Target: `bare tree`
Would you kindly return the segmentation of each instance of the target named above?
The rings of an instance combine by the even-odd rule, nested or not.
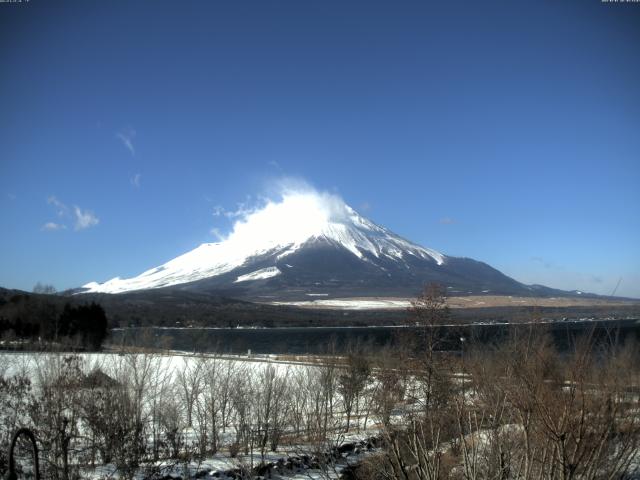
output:
[[[4,457],[8,450],[13,433],[21,426],[21,422],[28,414],[27,404],[32,392],[32,388],[31,381],[27,374],[19,372],[9,375],[5,375],[0,371],[0,475],[3,477],[8,467],[8,458]]]
[[[115,436],[114,460],[122,476],[126,478],[133,478],[147,454],[147,438],[152,420],[151,415],[153,409],[149,395],[151,388],[157,380],[157,375],[161,365],[161,359],[158,355],[151,353],[131,353],[118,358],[112,368],[112,375],[119,384],[111,400],[115,402],[115,411],[113,411]]]
[[[231,391],[233,383],[236,378],[245,374],[245,369],[241,367],[239,363],[233,360],[226,359],[222,364],[218,378],[217,391],[218,399],[220,407],[221,426],[224,433],[229,425],[229,421],[231,406]]]
[[[310,388],[309,390],[310,376],[310,367],[306,366],[300,368],[294,369],[291,376],[291,409],[290,413],[292,426],[296,439],[300,439],[307,428],[307,416]]]
[[[268,445],[272,451],[276,450],[283,432],[284,424],[288,411],[288,371],[280,376],[273,364],[268,364],[258,372],[254,400],[254,407],[256,427],[258,435],[258,444],[263,462]]]
[[[33,288],[33,293],[44,294],[55,294],[57,291],[55,287],[53,285],[49,284],[44,284],[40,282],[37,282],[35,286]]]
[[[192,415],[195,401],[200,393],[201,387],[201,383],[203,372],[202,368],[203,364],[200,362],[195,362],[185,361],[182,366],[177,372],[176,379],[178,385],[183,399],[186,411],[186,418],[187,424],[190,428],[193,424],[192,419]]]
[[[420,327],[421,331],[421,340],[423,344],[417,346],[423,348],[430,356],[442,345],[443,337],[441,330],[442,326],[448,323],[450,319],[450,311],[446,299],[446,290],[442,285],[435,283],[428,283],[424,288],[420,295],[411,301],[410,307],[408,309],[410,324]],[[431,357],[427,358],[431,361]]]
[[[252,419],[254,414],[253,409],[253,398],[255,394],[252,379],[250,375],[244,375],[238,377],[231,391],[231,401],[235,414],[236,428],[236,437],[234,442],[230,447],[230,453],[233,458],[242,450],[246,456],[253,451],[254,441]]]
[[[357,415],[360,396],[370,378],[371,371],[368,359],[362,354],[354,351],[349,354],[346,359],[346,365],[342,368],[338,378],[338,391],[342,397],[342,401],[346,417],[346,422],[345,431],[349,431],[353,410],[355,409]]]
[[[185,441],[184,430],[186,425],[182,408],[178,398],[172,395],[167,395],[160,398],[158,417],[158,422],[164,445],[164,458],[177,459],[185,446]]]
[[[203,360],[202,369],[202,397],[203,405],[209,424],[206,430],[209,434],[209,451],[214,454],[217,452],[220,446],[220,430],[224,428],[225,418],[223,414],[223,408],[228,410],[228,405],[230,393],[229,389],[231,380],[227,375],[229,371],[225,364],[228,363],[217,358],[209,357]]]
[[[57,479],[67,480],[71,479],[73,467],[70,462],[70,453],[76,448],[80,433],[79,429],[80,413],[78,406],[82,380],[84,376],[82,360],[77,356],[52,355],[37,358],[36,366],[37,390],[34,395],[30,397],[29,410],[30,421],[34,428],[36,436],[42,447],[44,466],[43,470],[46,476]]]

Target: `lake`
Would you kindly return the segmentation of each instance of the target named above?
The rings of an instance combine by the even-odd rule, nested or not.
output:
[[[349,344],[363,343],[378,347],[386,345],[397,345],[402,337],[420,335],[422,329],[418,327],[392,327],[379,327],[255,328],[136,328],[114,329],[111,333],[111,342],[114,346],[123,345],[158,346],[185,351],[213,352],[241,354],[249,351],[262,354],[325,354],[331,346],[337,352],[344,351]],[[460,350],[461,336],[470,342],[479,342],[485,344],[498,343],[515,330],[532,329],[537,333],[548,332],[559,349],[564,352],[571,347],[576,339],[592,331],[598,342],[624,342],[631,339],[640,340],[640,318],[627,318],[614,320],[557,322],[541,324],[481,324],[441,327],[444,339],[442,348],[448,350]]]

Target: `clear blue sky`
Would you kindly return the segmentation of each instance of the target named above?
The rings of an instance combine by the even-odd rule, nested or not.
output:
[[[216,205],[229,209],[264,192],[272,180],[284,176],[301,177],[318,188],[339,193],[352,207],[409,239],[451,255],[466,256],[485,261],[521,281],[609,294],[622,276],[619,294],[640,297],[640,4],[607,4],[597,0],[555,1],[285,1],[57,2],[33,0],[20,4],[0,3],[0,286],[30,290],[37,281],[51,283],[59,289],[139,273],[215,238],[210,229],[229,230],[229,220],[213,215]]]

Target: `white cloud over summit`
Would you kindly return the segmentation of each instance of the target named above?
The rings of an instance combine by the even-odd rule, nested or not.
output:
[[[251,199],[237,205],[235,210],[227,210],[221,206],[216,206],[212,214],[216,217],[223,216],[233,221],[231,232],[226,236],[221,235],[219,228],[215,227],[209,231],[219,240],[232,239],[236,241],[253,242],[258,238],[267,235],[276,243],[279,237],[289,239],[296,235],[306,239],[312,232],[316,232],[329,222],[340,223],[349,220],[350,210],[341,197],[336,194],[318,190],[302,180],[287,178],[270,183],[268,190],[269,197],[260,196],[251,206]]]

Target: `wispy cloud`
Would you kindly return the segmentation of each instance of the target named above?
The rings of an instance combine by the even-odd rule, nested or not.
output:
[[[226,211],[222,214],[226,217],[230,219],[245,217],[249,214],[253,212],[255,209],[251,207],[246,204],[238,204],[236,210],[232,211]]]
[[[233,219],[243,217],[255,211],[256,207],[251,205],[251,198],[252,197],[248,196],[246,202],[241,202],[236,204],[236,210],[228,210],[221,205],[217,205],[213,207],[212,215],[215,217],[223,216],[229,219]]]
[[[215,228],[211,228],[210,232],[218,241],[222,241],[224,238],[224,237],[218,228],[214,227]]]
[[[271,160],[266,163],[271,167],[272,167],[280,172],[284,171],[282,169],[282,168],[278,162],[274,160]]]
[[[135,149],[133,141],[136,135],[136,131],[131,128],[127,128],[116,133],[116,138],[118,138],[127,149],[128,149],[132,156],[135,156]]]
[[[256,210],[257,206],[252,206],[252,196],[247,196],[246,202],[240,202],[236,204],[236,209],[232,211],[228,210],[224,210],[222,213],[224,216],[230,219],[245,217]],[[264,203],[265,199],[262,199]]]
[[[15,194],[11,193],[7,193],[6,195],[9,200],[12,201],[16,200],[17,196]]]
[[[141,183],[141,175],[140,173],[136,173],[130,178],[130,182],[133,187],[138,188],[140,187]]]
[[[450,225],[455,223],[457,222],[453,219],[449,217],[444,217],[439,220],[439,223],[443,225]]]
[[[47,198],[47,203],[55,208],[57,215],[62,218],[74,223],[74,230],[78,231],[95,226],[99,223],[99,219],[92,211],[83,209],[75,204],[71,209],[54,195],[52,195]],[[42,226],[41,230],[46,231],[50,231],[63,230],[67,228],[66,224],[59,222],[47,222]]]
[[[216,205],[213,209],[212,215],[215,217],[217,217],[222,215],[226,212],[225,208],[220,205]]]
[[[94,226],[99,223],[99,218],[92,212],[88,210],[82,210],[79,206],[74,206],[75,226],[75,231],[87,229]]]
[[[46,231],[53,231],[64,230],[67,228],[66,225],[53,222],[46,222],[41,228],[41,230]]]
[[[53,195],[49,197],[48,196],[47,203],[51,205],[52,205],[56,208],[58,216],[63,217],[69,214],[69,208],[55,196]]]

